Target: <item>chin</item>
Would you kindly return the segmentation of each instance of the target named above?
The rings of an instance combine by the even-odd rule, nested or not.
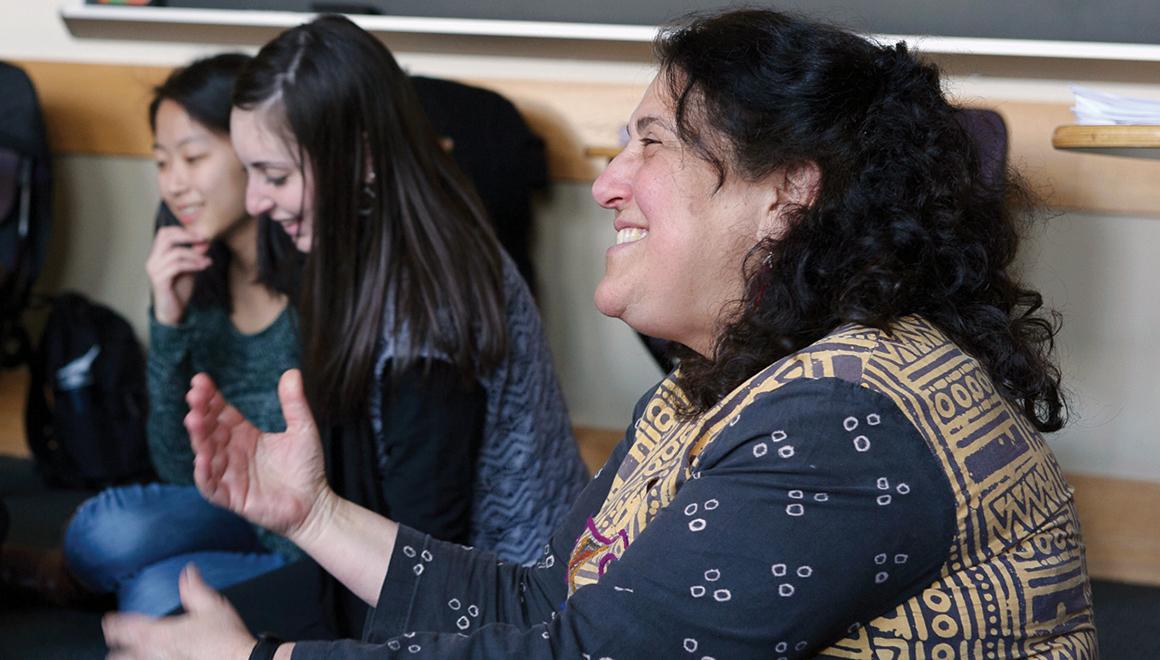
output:
[[[617,300],[615,293],[607,290],[607,286],[602,282],[597,287],[594,296],[594,302],[595,306],[600,313],[611,318],[622,318],[625,310],[625,306]]]

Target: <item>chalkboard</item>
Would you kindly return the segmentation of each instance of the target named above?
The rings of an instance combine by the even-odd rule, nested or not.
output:
[[[784,0],[776,2],[749,2],[826,19],[861,32],[879,34],[1101,42],[1128,44],[1160,44],[1160,0],[974,0],[970,2],[950,0]],[[729,6],[734,3],[706,0],[356,0],[329,2],[312,0],[168,0],[162,4],[172,7],[295,11],[362,10],[366,13],[399,16],[562,22],[589,24],[658,25],[688,12]]]

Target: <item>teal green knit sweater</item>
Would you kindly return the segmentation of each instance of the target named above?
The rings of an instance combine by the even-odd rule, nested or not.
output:
[[[283,371],[299,366],[300,347],[297,338],[295,313],[288,307],[268,327],[254,334],[244,334],[236,329],[225,310],[218,308],[189,309],[183,322],[178,327],[162,325],[150,313],[150,348],[148,356],[149,413],[147,431],[151,457],[158,474],[164,482],[192,486],[192,452],[183,421],[189,409],[184,399],[192,376],[200,371],[209,374],[230,403],[259,428],[269,431],[281,431],[285,426],[277,396],[277,383]],[[298,555],[286,540],[268,533],[261,533],[263,544],[286,554]]]

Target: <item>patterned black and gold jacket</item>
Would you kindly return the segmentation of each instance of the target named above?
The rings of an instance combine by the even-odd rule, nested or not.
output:
[[[485,555],[402,528],[377,608],[369,620],[364,642],[301,644],[294,657],[368,657],[675,658],[699,659],[820,657],[853,659],[1018,658],[1094,658],[1098,655],[1082,544],[1072,494],[1043,438],[995,389],[983,368],[926,321],[911,316],[887,332],[859,327],[845,327],[760,372],[699,418],[682,421],[673,413],[683,394],[670,376],[641,401],[625,439],[583,494],[535,567],[506,566]]]

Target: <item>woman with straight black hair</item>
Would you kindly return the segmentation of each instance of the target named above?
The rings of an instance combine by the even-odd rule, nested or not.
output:
[[[327,16],[286,32],[263,47],[237,80],[231,123],[235,149],[249,172],[246,209],[278,224],[306,256],[298,307],[303,344],[302,367],[307,395],[325,437],[325,463],[329,482],[347,498],[445,540],[486,548],[506,562],[529,563],[538,557],[551,532],[586,480],[535,306],[523,280],[494,237],[477,197],[431,128],[409,80],[382,44],[345,18]],[[327,587],[325,613],[334,628],[358,633],[365,605]]]
[[[233,52],[202,59],[174,71],[156,88],[148,112],[162,203],[146,270],[151,284],[150,341],[147,364],[150,405],[147,426],[150,457],[162,482],[110,488],[82,504],[68,526],[63,543],[65,570],[90,592],[116,594],[120,610],[159,615],[178,608],[177,575],[191,561],[220,589],[279,568],[302,555],[291,543],[203,500],[193,485],[192,454],[182,421],[188,410],[182,395],[194,373],[210,373],[233,403],[261,428],[275,431],[285,426],[272,389],[283,371],[299,364],[295,311],[287,306],[301,264],[297,251],[275,224],[246,213],[244,199],[246,176],[228,138],[233,83],[251,57]],[[49,582],[60,585],[73,583],[63,573]]]
[[[189,657],[360,658],[1095,658],[1098,654],[1081,536],[1072,493],[1042,435],[1063,425],[1065,408],[1050,348],[1057,326],[1041,309],[1041,296],[1013,278],[1020,219],[1004,192],[1021,193],[1016,178],[1002,192],[980,171],[978,153],[940,88],[938,71],[900,46],[883,46],[827,25],[765,9],[697,16],[662,32],[656,43],[661,68],[628,122],[630,142],[592,186],[597,203],[615,212],[616,245],[609,249],[595,304],[640,332],[679,343],[688,351],[680,366],[640,400],[624,441],[585,490],[535,567],[497,565],[492,555],[439,541],[345,501],[320,481],[318,436],[298,377],[283,378],[280,390],[289,431],[263,435],[242,421],[206,378],[196,378],[188,397],[198,486],[212,500],[284,532],[374,608],[359,641],[281,643],[253,637],[193,570],[182,575],[188,618],[160,623],[114,617],[105,620],[106,641],[129,658],[180,649]]]

